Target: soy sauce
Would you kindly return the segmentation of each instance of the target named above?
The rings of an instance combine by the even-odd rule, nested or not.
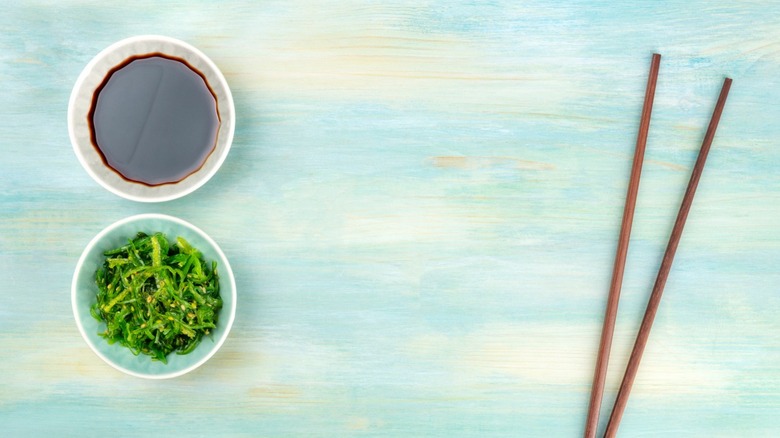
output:
[[[157,53],[129,58],[110,71],[93,96],[89,119],[92,143],[106,164],[126,180],[151,186],[178,182],[200,169],[215,147],[220,121],[216,97],[203,75],[184,60]]]

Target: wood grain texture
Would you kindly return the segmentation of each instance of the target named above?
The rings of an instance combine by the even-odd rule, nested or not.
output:
[[[122,6],[89,1],[65,2],[30,1],[7,6],[0,16],[0,153],[0,421],[5,435],[149,435],[164,430],[194,436],[581,436],[647,71],[647,57],[655,51],[664,55],[647,147],[604,400],[611,406],[719,86],[726,75],[735,80],[680,246],[620,430],[620,436],[776,436],[780,430],[780,294],[780,234],[775,226],[780,213],[780,124],[780,29],[776,4],[669,1],[637,6],[632,2],[574,2],[555,8],[544,2],[308,2],[143,2]],[[238,118],[234,147],[219,173],[199,191],[173,202],[150,206],[122,200],[100,188],[81,168],[70,147],[65,122],[69,91],[82,68],[99,50],[124,37],[147,33],[170,35],[199,47],[221,68],[233,90]],[[120,374],[101,362],[80,338],[70,311],[69,286],[76,261],[87,242],[110,222],[142,211],[179,215],[207,232],[222,246],[236,274],[240,302],[233,331],[220,352],[194,373],[171,381],[148,382]]]

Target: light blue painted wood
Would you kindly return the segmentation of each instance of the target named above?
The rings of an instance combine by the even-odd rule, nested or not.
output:
[[[7,5],[0,17],[0,294],[0,419],[5,435],[150,434],[278,436],[576,436],[581,433],[649,59],[655,50],[663,57],[605,401],[610,407],[705,127],[724,75],[735,80],[621,428],[621,436],[776,436],[780,431],[780,294],[780,237],[776,225],[780,210],[780,124],[780,34],[778,5],[767,2],[575,2],[553,8],[546,2],[179,2],[114,5],[39,1]],[[159,205],[143,205],[117,198],[96,185],[80,167],[70,147],[65,122],[69,92],[82,67],[102,48],[124,37],[146,33],[170,35],[198,46],[218,64],[231,84],[239,118],[233,150],[215,179],[189,197]],[[80,338],[70,310],[69,285],[76,260],[89,239],[112,221],[143,211],[179,215],[210,233],[230,257],[239,287],[239,310],[231,336],[218,354],[196,372],[172,381],[150,382],[119,374],[97,358]]]

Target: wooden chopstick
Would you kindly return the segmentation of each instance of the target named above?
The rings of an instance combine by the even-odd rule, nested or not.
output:
[[[632,351],[617,398],[605,432],[605,437],[614,437],[616,433],[627,403],[630,391],[636,375],[664,289],[692,202],[725,104],[732,81],[729,77],[725,79],[698,156],[665,252],[649,302]]]
[[[603,393],[620,294],[638,190],[645,149],[649,128],[661,56],[660,54],[653,54],[647,83],[645,96],[630,178],[624,208],[623,217],[607,303],[596,366],[591,391],[588,414],[586,423],[584,438],[592,438],[596,436]]]

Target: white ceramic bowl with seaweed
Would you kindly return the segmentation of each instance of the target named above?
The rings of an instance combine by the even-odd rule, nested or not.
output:
[[[234,276],[227,258],[217,244],[203,231],[182,219],[160,214],[143,214],[126,218],[116,222],[97,234],[87,246],[78,261],[72,283],[72,308],[77,326],[88,346],[104,361],[118,370],[134,376],[152,379],[162,379],[180,376],[199,367],[215,354],[225,341],[231,329],[236,313],[236,288]],[[171,353],[166,356],[167,363],[153,359],[150,355],[142,353],[136,354],[118,341],[112,344],[100,334],[106,332],[107,324],[95,318],[90,311],[98,300],[99,287],[96,281],[96,271],[107,261],[104,253],[125,245],[140,232],[150,235],[163,233],[172,245],[176,245],[176,238],[181,237],[202,255],[202,259],[209,264],[216,261],[221,307],[216,314],[216,326],[209,329],[192,350],[186,354]],[[188,308],[184,313],[189,313],[193,325],[198,318],[197,312]],[[125,306],[132,306],[131,294],[121,298]],[[198,304],[193,300],[191,304],[194,310]]]

